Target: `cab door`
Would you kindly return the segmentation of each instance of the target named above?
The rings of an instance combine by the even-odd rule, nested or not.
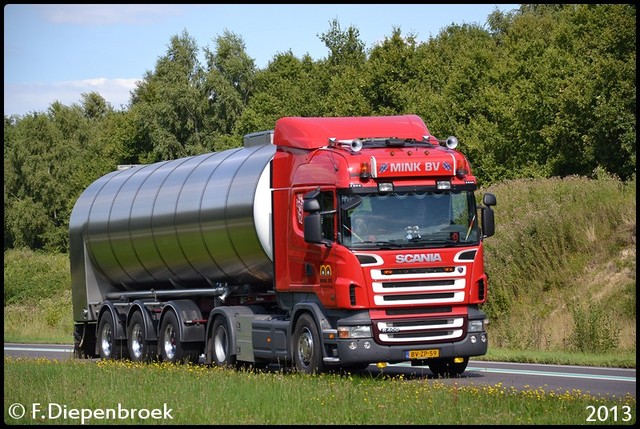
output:
[[[335,290],[336,266],[335,262],[336,224],[336,195],[333,189],[320,190],[315,197],[320,207],[321,231],[322,243],[307,243],[304,238],[304,218],[312,214],[304,212],[304,199],[315,189],[301,188],[292,190],[291,202],[295,205],[292,209],[292,226],[288,242],[289,246],[289,263],[290,291],[309,292],[316,294],[321,302],[326,306],[330,307],[335,305]]]

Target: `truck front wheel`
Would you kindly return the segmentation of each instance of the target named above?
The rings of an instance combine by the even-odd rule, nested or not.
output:
[[[213,363],[218,366],[231,366],[236,364],[236,355],[230,354],[231,348],[230,340],[231,340],[227,321],[224,316],[217,316],[214,322],[209,340],[209,349]]]
[[[307,374],[320,373],[324,372],[326,368],[323,360],[321,339],[313,317],[308,313],[300,316],[296,324],[292,340],[293,361],[296,369],[299,371]]]
[[[430,360],[428,364],[430,370],[435,376],[440,377],[457,377],[461,375],[465,370],[467,366],[468,362],[468,356],[461,362],[456,363],[453,358],[447,359],[442,358]]]

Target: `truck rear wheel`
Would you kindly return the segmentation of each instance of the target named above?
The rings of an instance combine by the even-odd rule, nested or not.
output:
[[[231,366],[236,364],[236,355],[229,354],[232,349],[230,342],[231,339],[227,319],[223,316],[216,316],[211,332],[209,343],[210,351],[213,363],[218,366]]]
[[[300,316],[296,324],[292,340],[293,342],[292,346],[294,366],[299,371],[308,374],[320,373],[324,372],[326,368],[323,360],[321,339],[313,317],[307,313]]]
[[[155,343],[151,343],[147,341],[147,333],[143,317],[140,311],[136,311],[131,317],[128,328],[128,348],[130,352],[130,359],[135,362],[148,362],[152,360],[155,354]]]
[[[98,325],[97,338],[98,352],[101,359],[109,360],[122,358],[125,357],[125,348],[122,344],[122,341],[116,339],[116,326],[110,311],[104,311],[101,315]]]
[[[464,358],[463,362],[458,363],[454,362],[454,358],[446,359],[434,359],[429,361],[428,365],[430,370],[435,376],[440,377],[457,377],[461,375],[465,370],[468,364],[468,357]]]
[[[174,363],[193,363],[197,362],[199,356],[195,348],[190,346],[186,343],[182,342],[180,327],[176,314],[171,310],[165,314],[162,320],[159,338],[160,350],[160,356],[162,361]]]

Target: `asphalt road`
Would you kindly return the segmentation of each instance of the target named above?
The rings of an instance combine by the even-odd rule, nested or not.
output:
[[[636,398],[636,369],[611,368],[498,362],[478,361],[471,360],[466,370],[460,378],[440,379],[444,383],[461,386],[493,386],[498,385],[510,390],[539,390],[558,393],[573,392],[600,397],[621,398],[627,395]],[[4,355],[15,357],[41,357],[49,359],[64,360],[73,358],[71,345],[17,344],[4,344]],[[394,375],[403,375],[405,379],[425,378],[430,379],[435,378],[427,367],[412,367],[407,364],[393,364],[381,369],[372,364],[365,372],[373,376]]]

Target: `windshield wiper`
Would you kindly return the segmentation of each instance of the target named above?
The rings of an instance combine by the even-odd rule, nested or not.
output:
[[[422,237],[423,238],[418,238],[410,240],[410,243],[414,245],[416,244],[421,245],[419,244],[438,245],[444,245],[445,247],[449,247],[454,246],[460,244],[460,242],[449,239],[432,238],[428,238]]]
[[[352,243],[352,247],[358,247],[362,245],[369,246],[377,246],[381,248],[399,248],[403,247],[402,245],[394,242],[386,241],[359,241],[361,242]]]

